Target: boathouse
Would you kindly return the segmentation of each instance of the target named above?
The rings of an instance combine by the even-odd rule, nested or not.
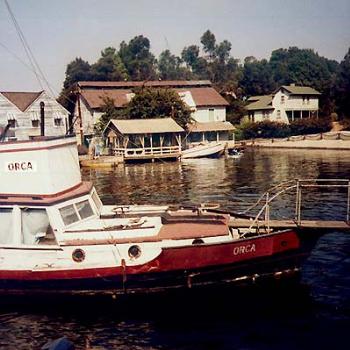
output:
[[[69,112],[51,96],[43,90],[36,92],[0,92],[0,126],[7,129],[6,135],[8,140],[28,140],[34,137],[41,135],[41,121],[40,106],[42,105],[44,109],[44,132],[46,136],[62,136],[66,134],[67,130]]]
[[[186,81],[181,80],[177,81],[126,81],[122,82],[118,81],[113,82],[95,81],[84,81],[78,82],[72,87],[72,91],[78,91],[75,107],[74,114],[77,119],[81,114],[81,125],[84,135],[89,138],[94,134],[94,125],[103,114],[102,107],[106,98],[113,100],[116,109],[122,109],[130,102],[134,95],[133,88],[142,87],[172,89],[177,92],[182,101],[191,109],[191,116],[194,121],[201,123],[226,122],[226,108],[229,104],[213,87],[210,81],[206,80],[196,80]],[[75,127],[79,128],[78,123]],[[77,134],[81,131],[76,130]]]
[[[192,143],[192,144],[208,142],[225,142],[229,148],[234,147],[234,132],[235,128],[230,122],[222,121],[217,122],[208,122],[204,123],[196,122],[188,124],[187,127],[189,133],[187,137],[187,143]]]
[[[180,126],[171,118],[158,118],[156,119],[143,119],[121,120],[111,119],[107,125],[103,133],[107,139],[108,145],[114,155],[120,156],[124,157],[124,161],[147,160],[164,159],[177,159],[181,154],[181,135],[185,130]]]

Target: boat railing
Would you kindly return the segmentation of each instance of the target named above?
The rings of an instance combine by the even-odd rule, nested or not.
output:
[[[281,183],[271,188],[267,191],[251,206],[239,214],[247,214],[254,209],[258,209],[258,212],[252,221],[248,231],[256,229],[259,230],[261,224],[267,232],[270,232],[270,208],[274,200],[284,194],[295,190],[295,211],[293,220],[297,225],[301,225],[302,199],[303,189],[309,188],[310,189],[325,189],[332,190],[338,188],[343,188],[347,190],[346,218],[346,222],[349,222],[350,218],[350,179],[296,179]]]

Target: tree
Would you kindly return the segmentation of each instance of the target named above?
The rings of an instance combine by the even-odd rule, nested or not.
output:
[[[245,59],[243,68],[242,77],[240,81],[240,85],[244,91],[245,96],[259,95],[263,95],[272,93],[277,86],[273,79],[273,74],[270,66],[267,60],[264,59],[260,61],[251,56],[250,56]]]
[[[122,61],[115,48],[111,47],[107,47],[101,52],[101,56],[96,63],[92,65],[91,70],[91,74],[92,80],[99,81],[116,81],[125,80],[129,77],[126,69]]]
[[[166,80],[170,80],[191,79],[193,74],[186,68],[181,66],[182,62],[183,62],[181,58],[172,54],[169,50],[166,50],[161,53],[159,57],[158,62],[159,78]]]
[[[155,57],[150,51],[150,43],[149,39],[141,35],[139,35],[130,40],[128,44],[123,41],[120,45],[119,54],[122,61],[126,68],[131,80],[137,81],[155,79],[157,76],[155,67],[156,61]]]
[[[94,130],[97,135],[101,135],[108,123],[111,119],[126,119],[124,114],[122,110],[119,109],[119,110],[115,108],[114,100],[108,96],[103,98],[103,104],[101,107],[101,109],[103,113],[99,119],[94,126]]]
[[[142,87],[134,90],[135,94],[123,112],[123,115],[131,119],[138,119],[157,118],[172,117],[177,123],[183,127],[190,121],[191,112],[175,91],[171,89],[159,89]]]
[[[85,81],[90,79],[91,75],[91,68],[90,64],[86,61],[79,57],[77,57],[77,58],[68,64],[66,70],[66,76],[63,86],[64,84],[64,89],[66,89],[70,87],[75,83],[79,81]]]
[[[334,91],[335,98],[337,105],[339,114],[343,117],[350,117],[350,47],[343,60],[341,62],[336,77]]]
[[[208,30],[202,35],[201,40],[201,44],[202,42],[204,52],[208,53],[209,54],[209,58],[212,59],[215,57],[216,45],[216,39],[214,34],[209,30]]]

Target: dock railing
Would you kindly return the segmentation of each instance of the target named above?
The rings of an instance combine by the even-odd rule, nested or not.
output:
[[[350,217],[350,179],[297,179],[285,182],[273,187],[266,192],[252,205],[239,214],[246,214],[255,209],[260,208],[257,214],[252,221],[249,230],[257,229],[259,232],[260,226],[264,226],[265,230],[270,231],[270,208],[274,200],[284,194],[295,190],[295,212],[293,221],[299,226],[302,222],[302,199],[303,189],[309,188],[318,189],[327,189],[332,190],[338,188],[345,188],[347,193],[346,216],[346,222],[349,223]]]
[[[139,157],[141,158],[145,156],[151,156],[172,155],[172,154],[176,155],[180,153],[181,151],[181,147],[179,146],[163,146],[161,147],[128,148],[114,148],[113,150],[115,155],[123,156],[126,160],[129,157]]]

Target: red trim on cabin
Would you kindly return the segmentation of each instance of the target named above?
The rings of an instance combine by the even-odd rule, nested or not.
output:
[[[70,188],[60,192],[53,194],[28,194],[24,195],[12,194],[0,194],[0,205],[12,205],[16,204],[35,205],[50,205],[70,199],[84,195],[90,193],[91,189],[93,188],[93,184],[90,182],[82,182]]]

